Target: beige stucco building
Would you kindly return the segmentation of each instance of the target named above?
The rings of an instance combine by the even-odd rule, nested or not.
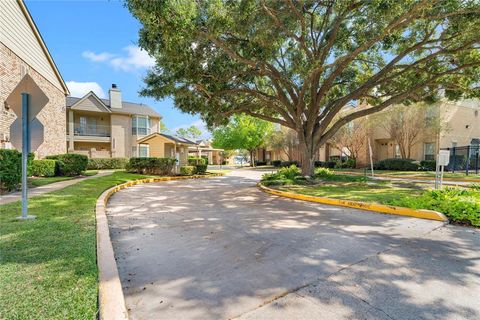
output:
[[[122,101],[121,91],[113,83],[109,93],[109,99],[101,99],[91,91],[82,98],[67,97],[66,102],[67,111],[65,119],[67,128],[66,143],[68,152],[82,154],[92,158],[126,157],[149,156],[148,146],[138,141],[144,137],[160,131],[160,121],[161,117],[157,112],[147,105]]]
[[[32,135],[31,151],[41,158],[47,155],[66,152],[65,140],[66,128],[64,119],[65,109],[65,97],[69,92],[44,42],[23,1],[0,1],[0,148],[12,148],[21,149],[21,130],[19,113],[21,100],[20,92],[35,93],[42,96],[41,101],[36,100],[36,96],[32,96],[30,109],[34,116],[31,127]]]
[[[433,160],[440,149],[465,146],[476,145],[480,142],[480,100],[472,100],[450,101],[442,101],[432,106],[433,111],[440,116],[437,117],[441,123],[440,128],[440,132],[436,134],[423,134],[416,144],[411,148],[410,158],[420,161],[423,160]],[[385,128],[381,125],[372,125],[365,137],[365,144],[357,160],[357,166],[362,167],[369,165],[369,141],[372,149],[372,157],[374,162],[389,158],[401,157],[398,145]],[[269,148],[259,149],[257,152],[257,160],[262,161],[266,161],[279,160],[283,161],[294,160],[299,161],[301,157],[298,148],[293,147],[288,153],[290,153],[290,160],[285,150],[274,150]],[[316,160],[323,161],[327,161],[340,156],[347,156],[348,152],[339,150],[329,143],[320,147],[316,155]]]

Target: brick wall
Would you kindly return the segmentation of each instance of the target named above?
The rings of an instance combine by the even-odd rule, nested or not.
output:
[[[11,123],[15,120],[16,116],[11,110],[6,110],[5,105],[5,101],[9,95],[19,83],[24,75],[28,73],[49,99],[49,101],[37,116],[44,128],[44,142],[34,151],[39,159],[48,155],[66,153],[66,124],[65,97],[63,91],[56,87],[35,70],[28,65],[3,44],[0,41],[0,141],[5,134],[9,136]]]

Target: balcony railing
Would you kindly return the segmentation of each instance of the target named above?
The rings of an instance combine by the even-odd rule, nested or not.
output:
[[[74,129],[74,135],[77,136],[85,136],[106,137],[110,137],[111,135],[110,130],[110,126],[106,125],[92,125],[88,124],[85,126],[80,126],[79,124],[75,124]]]

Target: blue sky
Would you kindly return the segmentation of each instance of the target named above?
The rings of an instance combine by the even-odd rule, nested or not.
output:
[[[102,96],[108,96],[108,90],[112,83],[116,83],[122,94],[123,100],[128,101],[148,104],[159,112],[168,128],[174,130],[180,127],[186,127],[192,124],[202,127],[200,117],[182,113],[174,107],[171,98],[160,101],[139,96],[138,92],[143,86],[142,78],[153,61],[148,55],[137,47],[138,35],[140,24],[119,1],[38,1],[28,0],[26,4],[46,43],[57,65],[73,96],[78,96],[91,90]]]

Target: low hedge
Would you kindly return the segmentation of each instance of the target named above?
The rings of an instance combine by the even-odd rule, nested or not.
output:
[[[0,192],[11,191],[17,189],[20,185],[21,181],[22,167],[22,153],[14,149],[0,149]],[[27,175],[31,176],[31,164],[34,158],[34,154],[30,153],[28,157],[27,170]]]
[[[0,149],[0,191],[4,192],[13,190],[17,188],[20,184],[21,180],[21,153],[15,150]]]
[[[299,161],[282,161],[280,165],[280,167],[291,167],[293,165],[297,167],[300,167],[300,165]]]
[[[263,166],[267,165],[267,162],[265,161],[255,161],[254,164],[255,162],[255,166]]]
[[[45,159],[41,160],[33,160],[31,166],[31,174],[32,176],[41,177],[51,177],[55,176],[56,172],[57,162],[56,160],[48,159]]]
[[[168,175],[172,175],[176,163],[176,159],[172,158],[166,158],[144,157],[138,158],[134,157],[130,158],[126,166],[127,171],[129,172],[145,174]]]
[[[187,176],[194,175],[196,172],[196,167],[194,166],[181,166],[180,169],[180,174],[183,175]]]
[[[279,160],[274,160],[270,162],[272,163],[271,164],[275,167],[277,168],[281,166],[281,162],[283,161]]]
[[[203,158],[195,157],[188,157],[188,164],[189,166],[204,165],[206,164],[206,160],[202,157]]]
[[[420,168],[419,164],[412,159],[392,158],[388,159],[387,159],[379,161],[374,164],[374,169],[379,170],[388,170],[409,171],[416,171]]]
[[[123,169],[125,168],[128,161],[128,159],[126,158],[92,158],[88,160],[88,164],[87,169],[93,170],[104,169]]]
[[[56,174],[64,176],[76,176],[81,174],[87,169],[88,163],[88,157],[84,155],[76,154],[59,154],[61,155],[49,156],[48,155],[47,159],[56,160],[57,166],[56,170]]]
[[[207,167],[209,167],[205,164],[199,164],[195,166],[196,168],[196,174],[206,174],[207,170]]]
[[[427,171],[436,171],[436,161],[434,160],[422,160],[424,161],[420,161],[420,170]]]

